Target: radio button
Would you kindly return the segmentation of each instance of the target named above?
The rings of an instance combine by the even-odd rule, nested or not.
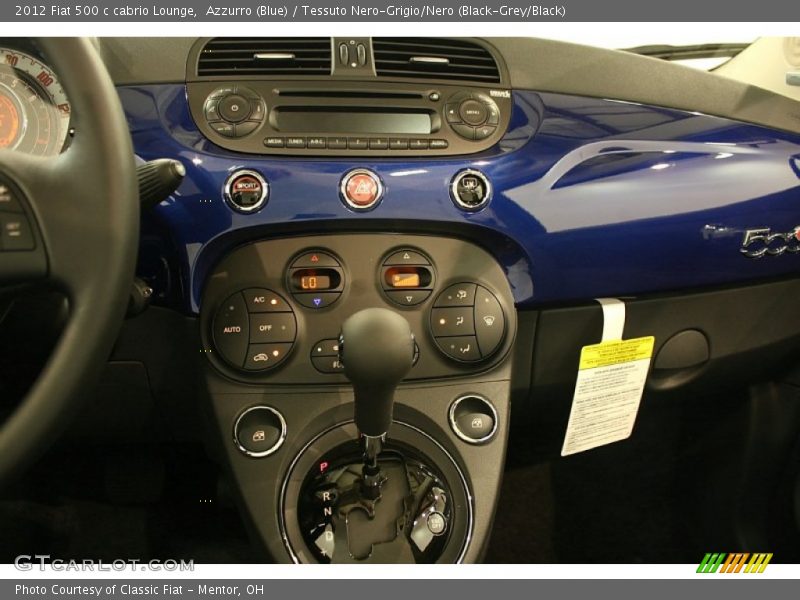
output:
[[[368,140],[365,138],[348,138],[348,148],[355,150],[368,149]]]
[[[413,150],[417,150],[428,149],[428,139],[410,139],[409,142],[409,149]]]
[[[389,141],[389,148],[392,150],[408,150],[408,140],[401,138],[391,138]]]
[[[241,95],[234,94],[223,97],[219,102],[218,110],[222,118],[227,121],[233,123],[238,123],[245,120],[249,116],[251,109],[249,101]]]
[[[373,138],[369,140],[369,148],[375,150],[383,150],[388,148],[388,140],[385,138]]]
[[[206,100],[204,107],[204,113],[207,121],[211,122],[215,121],[219,121],[221,118],[218,109],[218,99],[210,98]]]
[[[260,98],[250,99],[251,109],[249,119],[257,121],[263,121],[266,115],[266,108],[264,102]]]
[[[491,136],[495,132],[496,128],[495,126],[486,125],[475,128],[475,140],[482,140],[487,138]]]
[[[248,135],[254,132],[261,124],[260,122],[252,121],[245,121],[247,122],[240,123],[235,126],[236,137],[243,137]]]
[[[486,107],[483,103],[473,99],[469,99],[461,103],[459,107],[459,114],[463,122],[472,125],[481,125],[486,121],[488,114]]]
[[[486,104],[488,113],[487,122],[488,125],[498,125],[499,123],[500,112],[498,106],[492,102],[491,104]]]
[[[306,148],[306,139],[302,137],[287,137],[286,140],[286,148]]]
[[[429,143],[429,148],[433,150],[436,149],[445,149],[449,147],[449,142],[444,139],[432,139]]]
[[[307,147],[310,149],[325,149],[327,146],[327,140],[323,137],[313,137],[308,139]]]
[[[468,125],[452,123],[450,126],[456,134],[468,140],[473,140],[475,131],[473,127]]]
[[[209,123],[210,127],[216,131],[219,134],[226,137],[235,137],[235,127],[233,124],[222,121]]]
[[[285,144],[284,138],[280,137],[266,137],[263,142],[264,146],[270,148],[283,148]]]
[[[453,123],[461,123],[461,118],[459,112],[459,107],[458,103],[447,103],[445,109],[445,116],[447,121]]]
[[[328,149],[347,149],[347,138],[341,137],[331,137],[327,139],[327,145]]]

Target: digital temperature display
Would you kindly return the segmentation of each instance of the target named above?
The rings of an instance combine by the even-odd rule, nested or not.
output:
[[[340,286],[341,280],[341,275],[337,270],[330,268],[302,268],[293,270],[290,279],[292,288],[297,292],[318,292],[335,290]]]
[[[303,290],[318,290],[320,289],[324,290],[333,287],[331,284],[331,277],[327,275],[304,275],[300,277],[300,288]]]

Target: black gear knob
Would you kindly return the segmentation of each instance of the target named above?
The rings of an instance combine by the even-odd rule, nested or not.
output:
[[[355,423],[361,433],[367,436],[378,437],[386,433],[391,425],[395,388],[412,367],[415,343],[407,320],[399,314],[385,308],[370,308],[358,312],[349,317],[342,326],[339,351],[345,374],[353,384],[355,397]]]

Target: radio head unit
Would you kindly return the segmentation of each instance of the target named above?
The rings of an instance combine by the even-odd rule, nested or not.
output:
[[[187,92],[191,113],[201,132],[216,145],[236,152],[270,155],[323,156],[376,156],[463,155],[483,151],[498,142],[510,123],[512,102],[509,90],[457,85],[416,85],[404,83],[341,81],[280,82],[272,80],[212,81],[188,81]]]

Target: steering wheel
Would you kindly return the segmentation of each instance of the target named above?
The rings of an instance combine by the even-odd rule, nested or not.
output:
[[[72,124],[76,133],[70,146],[57,157],[43,158],[6,150],[0,151],[0,181],[21,213],[0,212],[3,227],[22,218],[22,229],[29,227],[33,237],[34,250],[0,250],[0,286],[44,281],[65,292],[70,307],[68,320],[51,356],[22,401],[0,427],[0,486],[45,451],[67,423],[71,412],[108,357],[124,316],[134,272],[138,244],[139,204],[133,152],[129,132],[117,93],[98,53],[88,39],[66,38],[36,39],[61,79],[72,108]]]

